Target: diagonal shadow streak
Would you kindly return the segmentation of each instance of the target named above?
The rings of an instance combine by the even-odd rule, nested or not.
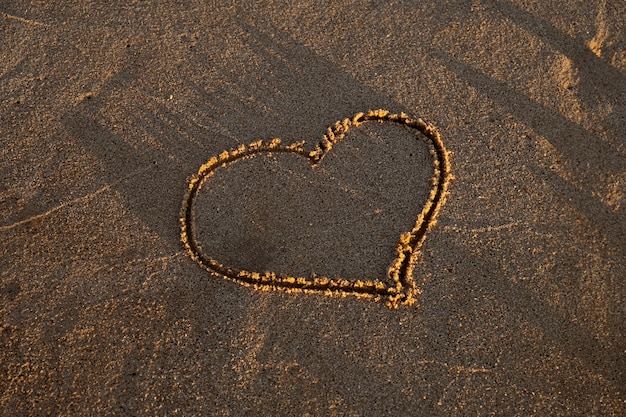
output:
[[[555,310],[539,299],[523,284],[512,282],[506,279],[506,274],[492,259],[498,255],[478,257],[461,245],[451,242],[450,251],[456,253],[462,259],[472,259],[472,265],[476,268],[475,279],[471,280],[477,284],[477,291],[487,296],[499,300],[525,321],[541,330],[545,337],[551,340],[559,349],[571,356],[578,358],[591,372],[600,374],[617,390],[623,394],[626,386],[626,356],[618,346],[608,346],[575,323],[565,315]]]
[[[181,201],[186,185],[185,178],[209,156],[224,149],[226,141],[233,139],[213,129],[204,131],[157,102],[148,105],[136,96],[142,89],[136,87],[143,74],[132,65],[131,59],[104,83],[94,97],[80,102],[66,111],[62,118],[64,128],[60,135],[75,141],[98,158],[103,167],[104,181],[118,191],[132,213],[173,246],[179,245],[178,213],[160,209],[162,200]],[[192,59],[195,65],[212,65],[220,72],[231,78],[232,85],[245,86],[234,91],[227,86],[196,83],[190,75],[181,74],[186,86],[200,99],[197,106],[208,111],[225,109],[231,119],[244,127],[234,130],[236,138],[244,144],[259,139],[258,135],[249,136],[262,125],[273,125],[267,120],[276,121],[276,114],[288,121],[269,137],[280,137],[286,140],[298,139],[285,134],[294,126],[303,125],[307,142],[317,143],[325,127],[342,118],[367,109],[384,107],[397,112],[403,111],[420,116],[385,95],[360,82],[334,64],[284,34],[280,43],[253,26],[236,19],[235,22],[245,29],[248,37],[247,41],[254,52],[268,62],[263,72],[245,71],[229,62],[206,61],[206,57],[199,55]],[[141,129],[142,133],[159,143],[158,147],[139,149],[133,145],[138,139],[131,134],[117,131],[97,120],[100,113],[107,113],[109,107],[117,105],[112,98],[122,94],[131,98],[124,102],[125,118],[121,123]],[[249,92],[256,92],[273,104],[267,110],[252,106],[247,100]],[[150,172],[122,181],[125,172],[142,167],[151,167]],[[320,79],[317,68],[324,68],[327,76]],[[192,142],[191,137],[198,138],[198,142]]]
[[[529,126],[547,138],[564,156],[575,162],[591,162],[596,169],[601,168],[605,171],[614,171],[617,175],[626,162],[626,157],[618,154],[605,143],[595,138],[594,134],[556,112],[544,106],[529,98],[522,93],[511,88],[506,83],[494,79],[443,51],[434,53],[434,55],[441,59],[449,69],[492,100]],[[593,154],[589,152],[579,152],[571,144],[575,142],[587,149],[599,148],[603,151],[599,154]]]
[[[327,338],[319,337],[319,333],[334,327],[350,329],[354,322],[345,317],[337,319],[322,314],[316,324],[302,325],[302,316],[298,314],[294,320],[285,323],[285,327],[274,326],[266,330],[268,341],[258,352],[257,360],[266,363],[273,363],[277,357],[293,358],[298,365],[309,372],[318,385],[328,388],[317,392],[308,384],[298,387],[287,387],[280,381],[272,381],[272,385],[284,390],[279,394],[288,398],[296,405],[300,403],[303,397],[315,403],[327,403],[332,401],[334,394],[349,404],[367,397],[372,404],[371,415],[382,415],[394,407],[402,409],[406,414],[431,415],[438,407],[434,400],[444,394],[446,384],[452,379],[447,369],[437,365],[418,365],[409,372],[420,377],[410,378],[394,359],[384,367],[377,366],[376,362],[370,365],[371,357],[361,352],[353,353],[350,348],[356,343],[365,343],[357,336],[355,340],[340,334]],[[411,387],[428,394],[428,401],[412,393],[407,393],[407,382],[414,382],[422,380],[422,385]],[[257,386],[263,386],[263,374],[252,375]],[[385,381],[385,390],[378,389],[378,385]],[[279,339],[285,334],[295,335],[291,338]],[[350,360],[346,360],[345,355],[351,355]],[[309,340],[305,345],[300,340]],[[307,407],[306,402],[298,407]],[[344,357],[339,363],[336,358]],[[434,369],[436,377],[430,374]]]
[[[553,26],[548,22],[520,8],[508,1],[499,1],[496,7],[517,25],[536,35],[556,49],[560,51],[575,63],[583,81],[578,87],[584,90],[581,98],[597,96],[599,93],[611,99],[618,104],[626,95],[626,78],[620,71],[608,64],[593,53],[589,48],[582,46],[583,42],[574,39]],[[616,84],[608,80],[622,80]]]
[[[254,126],[255,130],[263,132],[249,139],[261,137],[279,137],[286,141],[304,140],[309,144],[317,143],[328,126],[341,119],[360,111],[384,108],[397,112],[404,111],[420,117],[419,109],[408,109],[390,97],[366,85],[331,61],[321,56],[288,35],[280,33],[270,35],[242,19],[233,19],[232,24],[240,27],[246,33],[241,39],[259,60],[254,67],[219,65],[217,70],[227,81],[228,89],[221,86],[210,86],[216,90],[210,92],[199,83],[187,80],[196,93],[217,113],[238,114],[237,119]],[[272,120],[272,132],[264,130],[268,120]],[[251,95],[261,103],[251,103],[247,100]]]
[[[273,59],[277,73],[277,79],[285,88],[279,89],[286,97],[276,97],[275,103],[285,103],[276,110],[291,114],[295,103],[309,103],[324,95],[324,91],[317,91],[318,98],[310,98],[310,89],[304,90],[297,87],[315,78],[315,68],[328,68],[329,74],[326,84],[333,93],[325,97],[324,109],[304,108],[313,112],[305,117],[313,120],[325,109],[324,119],[319,125],[325,126],[341,117],[367,107],[386,107],[398,111],[406,110],[399,103],[364,85],[329,61],[290,38],[278,42],[255,27],[239,22],[250,36],[257,54],[276,54],[281,60]],[[178,198],[178,187],[183,190],[185,183],[172,175],[167,157],[175,151],[170,144],[159,151],[141,153],[124,143],[121,137],[102,125],[92,121],[92,111],[85,111],[84,104],[66,113],[66,126],[85,147],[99,157],[106,168],[107,181],[112,184],[119,175],[119,162],[113,155],[123,155],[132,166],[151,163],[158,158],[164,166],[151,176],[155,186],[147,193],[141,189],[145,183],[139,180],[126,183],[117,183],[116,188],[127,202],[131,211],[160,234],[165,236],[174,244],[178,244],[177,218],[169,218],[148,207],[159,207],[159,200],[164,197],[159,190],[169,188],[166,198]],[[515,287],[506,289],[495,290],[495,295],[525,314],[528,307],[535,311],[528,319],[546,329],[556,326],[564,329],[561,337],[554,336],[559,345],[587,359],[594,357],[594,352],[600,352],[600,363],[608,378],[619,382],[621,371],[610,370],[610,366],[623,363],[622,359],[602,346],[593,338],[564,318],[558,316],[524,289]],[[205,94],[199,104],[219,108],[221,96]],[[528,120],[521,111],[536,108],[536,104],[527,99],[521,103],[521,110],[509,109],[524,120]],[[237,97],[230,96],[228,104],[239,109],[242,116],[251,110],[242,103],[238,104]],[[248,75],[244,73],[239,76],[255,88],[264,88],[254,82],[264,74]],[[501,88],[486,77],[481,75],[488,89],[495,91]],[[127,73],[118,78],[139,78],[139,74]],[[107,86],[103,86],[102,91],[115,88],[114,80]],[[193,160],[204,161],[206,155],[195,155]],[[463,63],[451,68],[463,72]],[[105,137],[106,143],[96,141],[93,137]],[[157,138],[162,132],[156,131],[148,132]],[[490,270],[494,265],[484,265],[484,271]],[[161,115],[154,114],[154,120],[163,119]],[[138,111],[151,113],[149,109],[143,108]],[[297,68],[300,72],[292,73],[292,68]],[[126,79],[126,84],[132,84],[132,79]],[[268,118],[274,115],[265,113]],[[176,136],[172,131],[166,133]],[[88,134],[94,129],[93,135]]]
[[[616,174],[621,174],[619,167],[626,167],[626,158],[614,152],[588,132],[581,127],[555,112],[541,105],[509,87],[505,83],[495,80],[442,51],[435,54],[443,60],[449,69],[497,104],[548,139],[564,156],[575,162],[588,161],[592,163],[595,169],[595,176],[599,175],[597,171],[605,172],[613,168]],[[576,190],[574,199],[577,207],[612,244],[622,252],[626,252],[626,243],[624,227],[625,223],[622,214],[606,209],[598,213],[597,208],[603,204],[570,184],[565,190],[554,189],[567,196],[571,196],[571,192]],[[601,148],[602,152],[592,154],[579,152],[577,148],[588,149],[596,147]],[[572,142],[582,146],[571,146]]]
[[[566,318],[559,315],[523,287],[502,285],[500,289],[492,290],[485,286],[485,290],[490,292],[500,300],[515,307],[515,310],[528,317],[528,321],[543,329],[547,335],[551,336],[558,346],[589,363],[592,368],[598,363],[604,374],[619,385],[622,375],[618,365],[624,362],[620,354],[602,346],[597,340]],[[238,22],[252,38],[250,44],[258,54],[262,55],[274,62],[277,74],[269,76],[278,83],[288,84],[289,80],[279,79],[295,69],[300,72],[294,75],[300,82],[307,82],[314,78],[314,69],[321,64],[325,68],[335,67],[331,62],[327,61],[291,39],[279,42],[252,25],[239,21]],[[332,110],[351,105],[343,96],[354,91],[366,89],[363,95],[366,100],[372,93],[377,100],[391,101],[373,92],[345,73],[336,74],[333,70],[333,75],[340,77],[341,82],[332,84],[333,90],[338,89],[339,93],[328,98],[326,109]],[[523,113],[532,108],[532,113],[537,113],[537,103],[525,98],[520,109],[506,108],[523,120],[529,121]],[[566,124],[569,130],[577,136],[586,138],[587,132],[559,115],[554,114],[540,117],[556,118]],[[276,109],[280,111],[288,111],[295,102],[303,103],[301,93],[292,93],[287,99],[284,109]],[[559,335],[549,334],[553,328],[561,328],[563,332]],[[493,271],[496,265],[484,265],[484,271]],[[492,85],[491,91],[496,92],[501,90],[501,85]],[[483,75],[482,81],[489,86],[492,81]],[[541,130],[543,119],[532,125]],[[614,243],[618,242],[619,235],[610,235]],[[316,113],[316,109],[307,107],[306,112]],[[610,230],[615,226],[608,222],[606,228]],[[390,102],[393,108],[401,107],[396,103]],[[532,310],[533,314],[527,314],[527,310]],[[252,82],[251,86],[259,88]],[[467,253],[471,260],[473,255]],[[510,95],[515,94],[507,89]],[[347,111],[342,110],[340,116]],[[465,252],[459,248],[459,252]],[[334,82],[329,79],[328,83]]]
[[[560,176],[555,174],[549,170],[541,167],[530,167],[530,171],[538,178],[544,181],[551,187],[554,192],[562,195],[578,212],[583,214],[588,219],[590,223],[596,226],[598,231],[605,236],[621,258],[626,260],[626,211],[623,210],[616,212],[612,210],[604,204],[598,204],[594,196],[588,191],[586,191],[565,180]]]

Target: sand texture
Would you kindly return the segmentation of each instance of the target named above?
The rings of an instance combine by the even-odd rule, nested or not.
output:
[[[624,416],[626,409],[626,6],[622,0],[566,1],[479,0],[471,1],[206,2],[0,2],[0,416],[401,416]]]

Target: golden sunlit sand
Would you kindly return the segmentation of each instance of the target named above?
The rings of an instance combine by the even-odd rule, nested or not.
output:
[[[626,415],[626,140],[625,1],[541,1],[537,0],[265,2],[40,2],[16,0],[0,4],[0,416],[616,416]]]

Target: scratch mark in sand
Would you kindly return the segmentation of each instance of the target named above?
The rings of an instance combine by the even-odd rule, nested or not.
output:
[[[451,365],[445,362],[432,359],[430,360],[420,360],[416,362],[416,365],[438,365],[446,368],[449,372],[453,372],[457,374],[464,373],[492,373],[492,370],[483,367],[479,368],[469,368],[462,365],[455,366]]]
[[[141,258],[137,258],[129,260],[124,262],[113,264],[107,265],[106,268],[110,273],[118,268],[140,264],[155,262],[162,262],[165,270],[170,261],[186,253],[182,251],[178,251],[170,254],[158,257],[152,257],[150,256]]]
[[[437,406],[442,406],[444,402],[448,396],[448,392],[451,387],[455,384],[459,382],[462,374],[489,374],[493,372],[489,369],[483,368],[467,368],[463,366],[456,366],[454,367],[448,367],[448,371],[456,373],[455,374],[454,378],[444,387],[441,395],[437,401]],[[444,365],[447,366],[447,364]]]
[[[181,260],[184,253],[183,251],[180,251],[159,257],[155,257],[147,256],[147,257],[131,259],[123,262],[100,265],[89,272],[92,276],[103,271],[111,273],[121,268],[138,265],[161,262],[161,268],[158,270],[149,274],[147,278],[142,282],[142,286],[146,286],[152,279],[154,277],[166,271],[167,267],[169,266],[169,262],[180,256]]]
[[[154,277],[165,272],[169,264],[169,262],[179,256],[184,255],[184,252],[176,252],[176,253],[166,256],[158,258],[149,259],[149,261],[162,261],[162,265],[161,269],[155,272],[150,273],[148,277],[142,282],[142,287],[145,287],[149,285]]]
[[[443,389],[441,394],[437,400],[437,405],[442,406],[448,395],[448,392],[451,387],[458,382],[463,374],[492,374],[495,372],[490,369],[482,367],[472,368],[474,367],[466,367],[462,365],[455,366],[444,362],[431,359],[429,360],[420,360],[416,362],[416,365],[437,365],[446,369],[448,373],[454,375],[450,381]],[[426,394],[421,398],[426,399]]]
[[[9,14],[5,12],[0,12],[0,15],[7,19],[15,20],[23,23],[35,26],[43,27],[47,27],[50,25],[36,21]]]
[[[122,182],[135,175],[146,171],[152,168],[152,166],[147,167],[143,167],[136,170],[127,175],[117,182],[113,184],[106,185],[95,191],[83,196],[62,203],[45,212],[31,216],[23,220],[7,225],[0,227],[0,231],[5,231],[10,230],[38,219],[44,218],[66,207],[82,201],[87,201],[108,190],[113,186]]]
[[[452,231],[457,232],[483,233],[488,232],[492,232],[504,230],[512,228],[517,226],[522,222],[518,221],[513,222],[497,226],[490,226],[479,228],[473,228],[471,229],[462,227],[454,226],[444,226],[443,229]]]

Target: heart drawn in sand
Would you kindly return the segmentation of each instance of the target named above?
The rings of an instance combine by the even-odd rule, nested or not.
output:
[[[278,138],[267,142],[258,141],[221,154],[208,160],[189,181],[188,191],[184,199],[181,216],[181,239],[190,256],[204,268],[225,278],[256,289],[311,293],[321,293],[329,295],[352,295],[384,301],[388,306],[394,308],[401,304],[412,305],[420,292],[413,279],[413,270],[428,232],[435,223],[437,215],[445,202],[451,178],[449,155],[436,128],[420,119],[414,120],[403,114],[392,114],[385,110],[378,110],[365,113],[359,113],[330,127],[314,150],[309,152],[304,150],[305,142],[284,146]],[[198,237],[195,206],[201,187],[208,187],[217,169],[227,168],[236,162],[259,156],[286,153],[305,158],[311,169],[316,169],[335,144],[344,139],[349,131],[368,121],[403,125],[424,136],[428,144],[432,158],[432,174],[430,191],[427,199],[419,213],[412,229],[400,234],[395,250],[395,258],[388,269],[386,281],[336,278],[313,275],[306,277],[291,276],[270,271],[253,271],[223,264],[204,251]]]

